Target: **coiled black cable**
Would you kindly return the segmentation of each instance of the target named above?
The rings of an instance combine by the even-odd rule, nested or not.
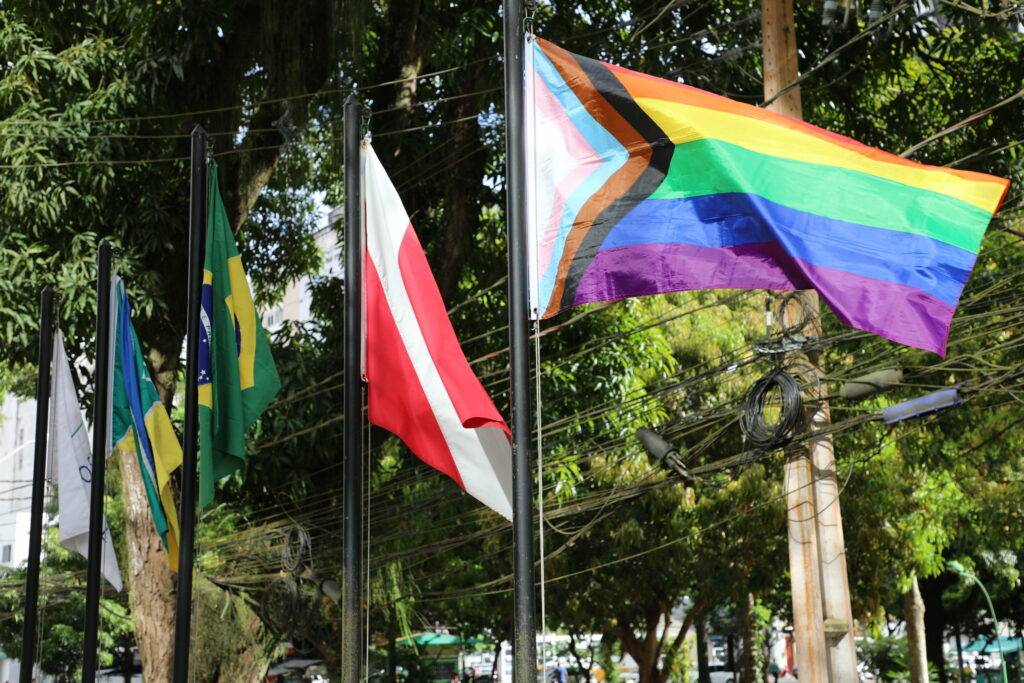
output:
[[[750,389],[744,399],[740,420],[741,430],[755,448],[770,449],[782,446],[790,441],[801,421],[803,399],[799,386],[795,378],[782,369],[777,369],[758,380]],[[780,416],[777,422],[769,423],[765,417],[765,408],[770,394],[776,386],[781,394]]]

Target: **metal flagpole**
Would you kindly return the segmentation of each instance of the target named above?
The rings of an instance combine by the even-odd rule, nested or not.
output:
[[[111,272],[111,248],[107,239],[99,243],[97,285],[97,321],[94,386],[92,459],[90,476],[91,482],[85,622],[85,632],[82,680],[86,682],[94,681],[98,657],[99,602],[102,577],[101,572],[104,529],[104,499],[105,465],[109,416],[108,412],[111,378],[110,358]]]
[[[35,447],[32,485],[29,551],[25,591],[25,606],[20,664],[20,683],[32,683],[35,652],[37,636],[37,615],[45,480],[47,440],[53,336],[53,292],[51,286],[45,286],[41,291],[36,402]]]
[[[362,263],[363,256],[360,137],[363,108],[353,92],[346,100],[344,107],[345,242],[344,392],[343,398],[344,430],[343,454],[344,460],[343,588],[342,593],[342,683],[356,683],[362,679],[362,569],[360,539],[362,523],[362,410],[361,343]]]
[[[207,168],[206,157],[207,137],[204,129],[198,124],[191,133],[190,194],[186,322],[186,362],[184,404],[184,435],[181,486],[180,525],[173,679],[174,683],[187,683],[189,671],[196,494],[198,420],[198,376],[199,332],[207,211]]]
[[[509,254],[509,329],[513,475],[514,619],[513,654],[513,680],[517,683],[535,683],[537,677],[533,547],[529,367],[529,334],[527,308],[527,250],[526,217],[527,213],[526,140],[524,122],[524,16],[521,0],[504,0],[504,35],[507,215]]]

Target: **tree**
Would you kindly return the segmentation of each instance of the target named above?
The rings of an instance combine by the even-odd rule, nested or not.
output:
[[[1,362],[10,371],[31,362],[35,294],[43,283],[54,284],[62,297],[62,321],[74,355],[90,352],[92,261],[97,238],[111,237],[119,250],[116,267],[125,278],[136,307],[137,327],[164,401],[171,405],[184,332],[185,293],[186,179],[187,132],[194,123],[206,124],[218,154],[229,214],[236,231],[246,221],[284,153],[283,139],[306,124],[314,98],[280,101],[281,96],[318,91],[330,84],[340,60],[346,4],[309,0],[280,13],[273,2],[139,4],[119,1],[94,7],[60,1],[6,3],[0,15],[0,120],[5,134],[1,161],[7,165],[0,216],[0,249],[13,258],[4,259],[1,322],[7,333]],[[133,467],[125,470],[126,530],[129,540],[133,611],[138,641],[149,673],[168,678],[172,656],[166,634],[174,631],[172,583]],[[261,268],[249,271],[269,298],[279,295],[284,281],[308,270],[316,259],[305,198],[279,192],[264,199],[253,232],[268,238],[265,249],[283,248],[276,258],[258,260]],[[283,224],[274,209],[284,209],[290,220]]]
[[[42,566],[40,581],[43,588],[40,592],[37,663],[43,671],[53,676],[61,683],[70,683],[80,679],[84,649],[80,631],[85,613],[85,562],[80,556],[65,549],[57,540],[57,527],[49,527],[43,540],[47,560]],[[131,674],[132,624],[125,593],[117,594],[106,584],[99,611],[100,622],[98,663],[105,667],[123,665],[127,651],[127,675]],[[10,571],[0,579],[0,613],[8,616],[0,620],[0,640],[8,652],[19,652],[22,644],[23,612],[25,569]]]

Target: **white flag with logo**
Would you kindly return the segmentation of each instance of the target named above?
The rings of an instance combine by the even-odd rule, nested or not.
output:
[[[59,539],[63,546],[88,558],[89,523],[90,507],[92,459],[89,435],[78,401],[70,364],[66,355],[62,332],[55,332],[52,370],[50,436],[48,442],[48,458],[57,475],[59,524]],[[109,527],[104,516],[103,521],[102,572],[105,579],[119,592],[123,586]]]

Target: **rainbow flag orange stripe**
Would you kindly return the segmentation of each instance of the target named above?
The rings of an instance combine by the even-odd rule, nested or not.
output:
[[[950,321],[975,261],[986,228],[1009,188],[1006,180],[979,173],[922,165],[797,120],[690,87],[576,55],[539,38],[527,50],[527,98],[533,190],[532,229],[535,248],[531,261],[533,310],[547,318],[578,304],[656,293],[719,288],[792,290],[815,288],[843,322],[902,343],[944,354]]]

